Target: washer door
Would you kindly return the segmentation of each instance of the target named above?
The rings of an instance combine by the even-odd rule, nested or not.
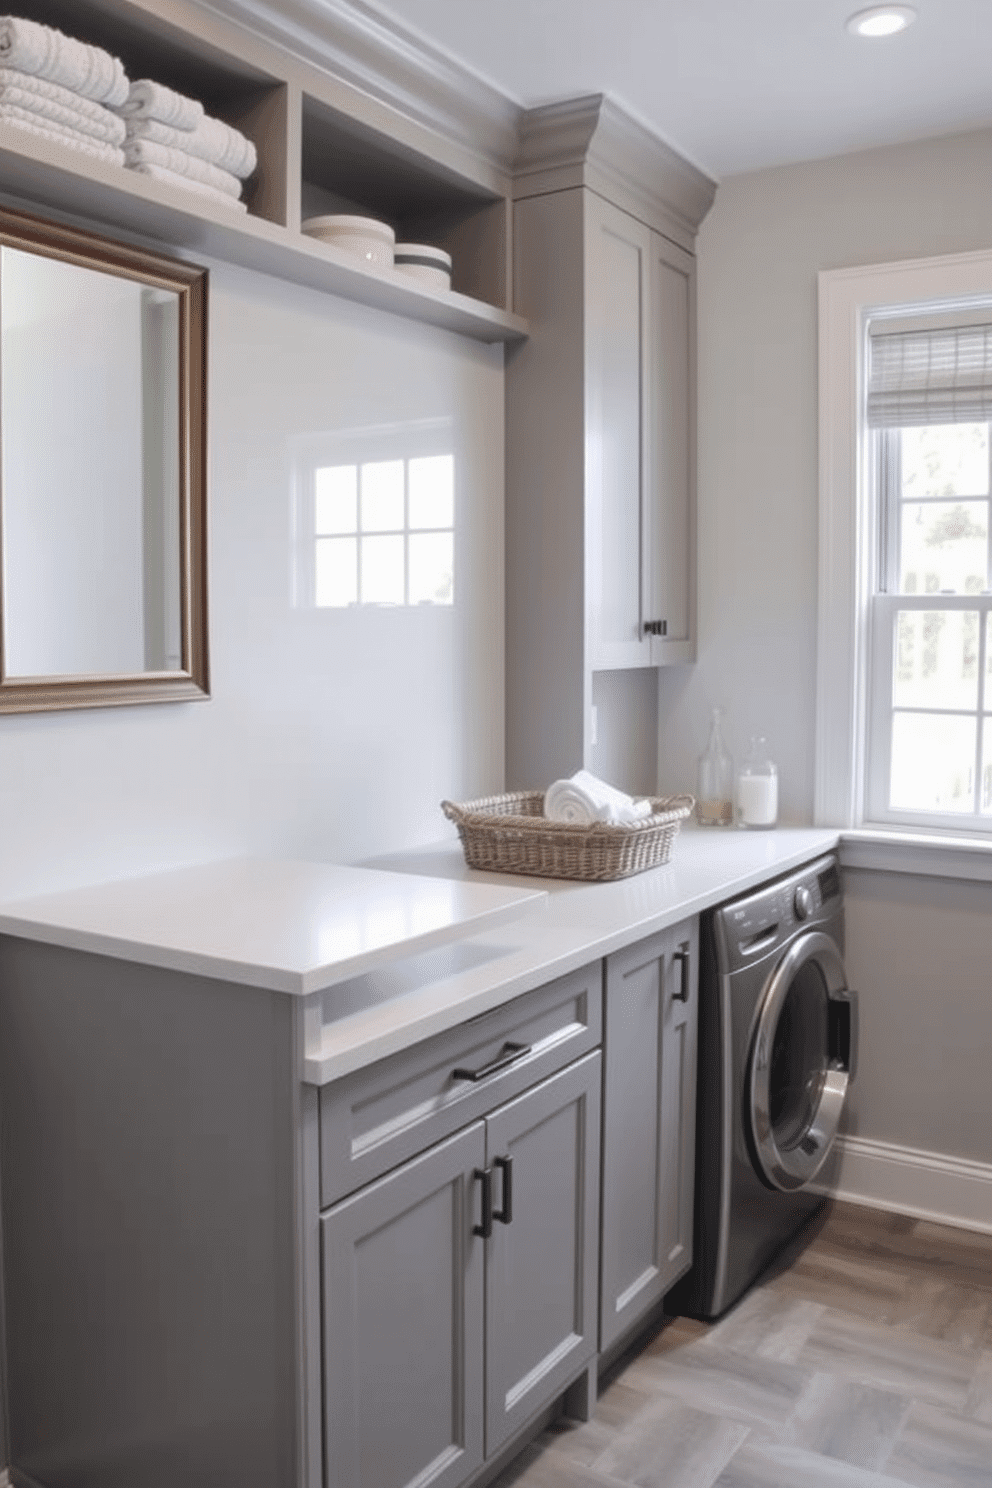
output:
[[[749,1111],[754,1153],[761,1177],[773,1187],[785,1191],[798,1189],[810,1182],[826,1160],[835,1138],[853,1070],[855,1034],[855,995],[847,989],[845,969],[835,942],[822,932],[812,931],[797,937],[770,977],[763,993],[751,1055],[749,1078]]]

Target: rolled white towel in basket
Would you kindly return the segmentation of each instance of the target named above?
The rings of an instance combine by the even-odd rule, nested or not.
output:
[[[66,36],[56,29],[22,18],[0,16],[0,65],[50,80],[88,99],[113,106],[122,105],[128,96],[129,84],[121,62],[106,51]]]
[[[633,798],[585,770],[580,770],[571,777],[554,782],[547,790],[544,801],[544,815],[551,820],[573,825],[590,825],[599,822],[615,825],[632,823],[650,815],[653,809],[650,800]]]

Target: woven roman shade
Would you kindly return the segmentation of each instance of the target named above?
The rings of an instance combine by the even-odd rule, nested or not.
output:
[[[870,328],[867,399],[868,427],[877,428],[986,421],[992,419],[992,324],[983,324],[892,330],[891,323]]]

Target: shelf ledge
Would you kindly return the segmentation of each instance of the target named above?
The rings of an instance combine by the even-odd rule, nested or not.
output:
[[[37,211],[82,217],[101,228],[133,233],[171,247],[220,259],[226,262],[487,343],[516,342],[528,337],[528,323],[521,317],[456,292],[439,292],[408,281],[394,271],[374,271],[338,250],[256,216],[236,214],[205,199],[187,198],[171,185],[79,154],[58,144],[0,124],[0,192]]]

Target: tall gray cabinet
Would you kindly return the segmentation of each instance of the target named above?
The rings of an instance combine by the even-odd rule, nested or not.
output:
[[[530,320],[531,336],[507,355],[507,783],[537,788],[584,765],[634,791],[657,791],[656,668],[695,656],[695,230],[712,200],[714,185],[601,97],[535,111],[528,115],[514,188],[514,308]]]

